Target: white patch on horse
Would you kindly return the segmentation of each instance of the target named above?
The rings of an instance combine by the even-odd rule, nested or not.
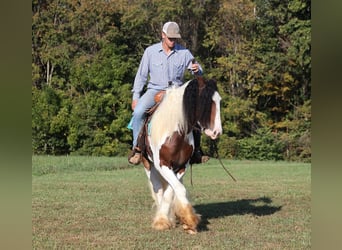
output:
[[[222,127],[220,113],[220,106],[221,96],[217,93],[219,92],[215,92],[212,99],[213,99],[214,102],[216,107],[216,111],[213,128],[206,128],[204,131],[205,134],[210,137],[214,140],[221,134],[222,134]]]
[[[183,97],[185,89],[189,82],[189,81],[179,88],[174,87],[167,89],[164,97],[158,108],[155,112],[151,120],[151,136],[151,147],[165,143],[166,138],[171,136],[174,131],[180,131],[186,129],[186,122],[184,118],[183,111]]]

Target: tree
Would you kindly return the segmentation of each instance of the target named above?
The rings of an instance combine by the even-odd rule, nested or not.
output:
[[[164,0],[106,0],[102,1],[90,0],[32,0],[32,142],[34,153],[55,154],[125,155],[130,148],[131,132],[126,127],[131,115],[131,87],[144,49],[151,44],[160,41],[162,24],[171,20],[178,22],[183,36],[180,42],[190,49],[203,67],[207,78],[216,78],[222,99],[222,120],[224,133],[219,142],[219,148],[230,147],[220,153],[226,157],[250,157],[262,159],[270,158],[309,161],[311,154],[310,146],[311,70],[311,26],[311,1],[299,0],[178,0],[174,1]],[[203,139],[203,147],[211,153],[210,143]],[[193,77],[187,74],[186,79]]]

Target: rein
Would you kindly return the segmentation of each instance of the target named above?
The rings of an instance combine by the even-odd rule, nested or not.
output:
[[[211,143],[213,147],[216,154],[217,158],[219,161],[221,165],[227,174],[236,182],[236,180],[233,176],[224,165],[220,157],[219,156],[217,144],[217,141],[215,140],[210,140],[213,142]]]
[[[219,155],[217,147],[217,141],[215,140],[211,140],[211,144],[216,154],[216,158],[218,159],[222,167],[225,171],[235,182],[237,181],[234,177],[224,165]],[[191,186],[193,186],[192,173],[192,164],[190,164],[190,180]]]

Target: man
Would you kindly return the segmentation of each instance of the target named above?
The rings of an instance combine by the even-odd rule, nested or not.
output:
[[[133,149],[128,159],[129,163],[136,165],[141,162],[141,152],[137,145],[137,139],[144,122],[146,115],[145,111],[152,107],[155,103],[154,97],[159,91],[164,90],[171,85],[182,86],[184,76],[186,69],[191,70],[192,74],[199,75],[203,74],[201,66],[197,63],[192,63],[194,58],[190,51],[176,42],[177,38],[181,38],[179,26],[176,22],[168,22],[163,25],[162,34],[162,41],[156,44],[150,46],[145,50],[136,75],[132,91],[133,95],[131,107],[133,111],[132,125],[133,133]],[[195,150],[191,163],[198,163],[207,161],[208,157],[204,156],[200,148],[200,131],[194,132]],[[145,93],[141,95],[144,87],[147,82],[147,89]]]

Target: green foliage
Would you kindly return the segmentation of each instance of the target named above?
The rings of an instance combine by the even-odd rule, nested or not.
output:
[[[39,91],[33,87],[32,92],[32,143],[33,151],[38,154],[59,154],[68,150],[68,146],[66,142],[65,134],[68,129],[67,112],[66,108],[61,108],[61,98],[55,89],[48,86]]]
[[[87,0],[83,1],[65,0],[39,1],[33,0],[32,5],[32,145],[34,154],[65,154],[88,155],[126,155],[131,143],[131,131],[126,128],[131,115],[131,90],[137,68],[144,49],[149,45],[160,40],[162,24],[172,19],[180,24],[182,35],[180,42],[190,49],[203,66],[207,78],[216,77],[222,100],[222,120],[224,133],[218,142],[220,155],[227,158],[270,159],[282,159],[298,161],[310,161],[311,155],[311,101],[311,2],[303,0],[272,1],[268,0],[236,0],[136,1],[113,0],[105,1]],[[210,140],[203,138],[203,148],[210,154],[214,154]]]
[[[236,158],[241,159],[264,160],[283,160],[284,143],[279,138],[277,134],[267,129],[262,128],[262,129],[257,130],[255,134],[250,137],[244,138],[238,141],[237,151]]]
[[[296,108],[293,113],[284,119],[284,121],[275,124],[276,129],[283,131],[280,139],[284,142],[286,146],[286,150],[284,152],[284,159],[295,161],[299,161],[310,162],[311,160],[311,101],[307,100],[303,105]]]

